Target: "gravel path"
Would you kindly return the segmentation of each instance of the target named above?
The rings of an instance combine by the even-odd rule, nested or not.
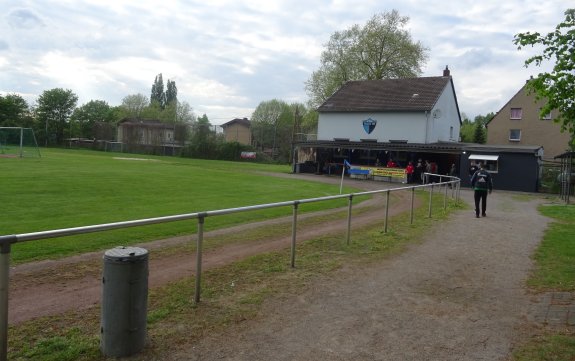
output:
[[[473,210],[458,211],[445,222],[430,230],[423,243],[412,246],[402,254],[375,264],[346,268],[327,278],[319,280],[306,292],[281,301],[271,301],[265,304],[260,319],[236,325],[220,334],[210,336],[178,354],[166,355],[165,360],[488,360],[504,360],[525,331],[533,305],[523,285],[532,265],[530,256],[540,241],[549,220],[535,211],[542,198],[518,196],[514,193],[495,191],[488,199],[487,218],[476,219]],[[463,189],[462,200],[472,203],[472,193]]]

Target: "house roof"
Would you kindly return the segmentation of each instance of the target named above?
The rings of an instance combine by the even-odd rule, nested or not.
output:
[[[251,123],[247,118],[236,118],[223,124],[220,125],[222,126],[220,127],[225,128],[234,124],[245,125],[243,126],[250,127]]]
[[[393,79],[354,81],[347,82],[318,108],[318,112],[355,112],[378,111],[429,111],[434,107],[444,89],[452,80],[451,76],[443,76],[439,77],[428,77]]]
[[[520,93],[524,92],[527,84],[527,81],[505,104],[501,107],[489,121],[487,121],[485,125],[487,126],[500,114],[503,109],[517,97]]]
[[[140,126],[138,127],[156,128],[160,128],[173,129],[175,124],[164,123],[158,120],[149,120],[151,119],[146,120],[134,118],[125,118],[118,122],[118,126],[126,126],[133,127]]]
[[[480,144],[468,143],[464,150],[471,152],[485,152],[508,153],[539,153],[543,147],[539,145],[526,145],[504,144],[499,145],[489,144]]]

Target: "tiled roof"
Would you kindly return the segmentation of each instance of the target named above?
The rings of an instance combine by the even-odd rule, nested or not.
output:
[[[224,127],[230,126],[237,123],[238,124],[246,126],[246,127],[250,127],[251,123],[247,118],[236,118],[223,124],[221,124],[221,127],[226,128]]]
[[[451,80],[450,75],[440,77],[428,77],[378,80],[354,81],[347,82],[318,108],[318,112],[347,112],[386,111],[420,111],[431,110],[447,85]]]

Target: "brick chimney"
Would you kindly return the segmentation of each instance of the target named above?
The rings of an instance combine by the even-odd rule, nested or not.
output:
[[[449,77],[450,75],[450,69],[449,71],[447,64],[446,67],[443,71],[443,76],[445,77]]]

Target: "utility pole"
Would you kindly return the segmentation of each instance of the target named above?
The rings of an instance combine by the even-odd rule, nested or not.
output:
[[[299,108],[297,104],[296,107],[294,114],[294,118],[292,130],[292,139],[291,143],[292,147],[292,151],[290,153],[290,163],[294,163],[295,159],[294,150],[294,146],[296,138],[296,134],[299,128]]]

